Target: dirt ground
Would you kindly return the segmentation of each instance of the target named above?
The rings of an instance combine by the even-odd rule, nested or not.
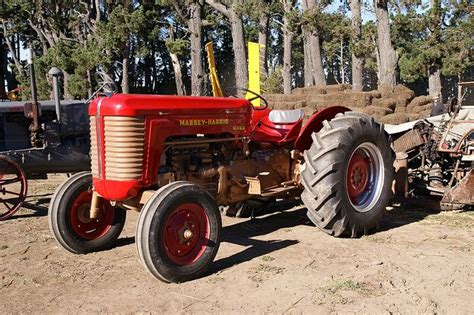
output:
[[[116,247],[107,251],[85,255],[73,255],[60,248],[50,234],[47,221],[47,205],[55,186],[63,180],[58,176],[49,181],[31,181],[27,206],[10,219],[0,223],[0,313],[20,313],[153,312],[205,313],[209,312],[330,313],[471,313],[474,308],[474,212],[441,212],[393,208],[384,220],[379,231],[374,234],[357,239],[339,239],[326,235],[307,221],[304,208],[298,207],[252,220],[224,218],[223,239],[218,255],[208,274],[200,279],[182,284],[165,284],[151,277],[138,261],[134,241],[135,226],[138,215],[129,212],[126,226]]]

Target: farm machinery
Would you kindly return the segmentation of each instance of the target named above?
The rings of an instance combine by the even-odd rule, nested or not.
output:
[[[27,196],[27,179],[46,179],[48,173],[72,173],[90,170],[88,116],[87,112],[88,104],[83,101],[60,101],[57,78],[55,78],[55,100],[38,102],[34,94],[32,102],[0,102],[0,221],[10,217],[20,209]],[[60,73],[59,69],[53,68],[52,75],[56,76]]]
[[[398,197],[404,198],[409,197],[409,201],[426,198],[439,201],[440,210],[460,209],[474,205],[474,105],[466,100],[467,96],[472,96],[472,90],[474,82],[461,82],[458,86],[458,96],[449,101],[443,114],[425,119],[394,126],[385,125],[386,129],[394,139],[393,146],[397,156],[396,166],[397,170],[395,185],[395,192]]]
[[[303,125],[303,110],[271,110],[263,97],[254,92],[250,100],[227,97],[196,97],[120,94],[94,99],[89,105],[92,171],[75,174],[58,187],[49,205],[49,221],[51,232],[62,247],[73,253],[87,253],[111,247],[123,228],[127,211],[140,211],[135,240],[141,262],[154,277],[166,282],[181,282],[196,278],[203,274],[212,262],[219,248],[221,231],[221,218],[218,206],[237,204],[257,199],[301,199],[307,208],[310,220],[323,231],[334,236],[346,235],[355,237],[376,228],[392,195],[394,154],[389,137],[382,126],[365,114],[353,112],[343,107],[332,107],[317,112]],[[256,98],[262,103],[259,107],[251,104]]]

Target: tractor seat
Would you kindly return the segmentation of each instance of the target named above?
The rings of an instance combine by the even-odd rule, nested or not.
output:
[[[293,110],[271,110],[268,117],[270,122],[271,122],[275,124],[291,124],[295,123],[304,117],[304,110],[302,109],[295,109]]]

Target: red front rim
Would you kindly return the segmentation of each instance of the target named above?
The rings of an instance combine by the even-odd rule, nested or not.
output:
[[[347,183],[348,193],[349,197],[353,203],[357,204],[357,200],[363,193],[367,191],[370,175],[370,158],[363,156],[359,150],[354,153],[349,162],[348,170],[347,175]]]
[[[162,238],[167,256],[174,263],[178,265],[188,265],[198,260],[203,254],[206,248],[209,238],[210,231],[209,224],[209,218],[203,207],[198,204],[189,203],[178,206],[168,216],[163,227]]]
[[[97,239],[105,235],[109,231],[113,224],[115,213],[114,208],[106,201],[101,200],[100,204],[98,217],[95,219],[91,219],[89,215],[90,213],[90,206],[92,198],[92,191],[88,190],[80,193],[75,200],[70,211],[70,221],[73,231],[80,237],[86,240],[92,240]]]

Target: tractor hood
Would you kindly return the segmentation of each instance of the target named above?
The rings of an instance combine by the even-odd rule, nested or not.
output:
[[[236,98],[176,96],[160,95],[123,94],[116,94],[110,97],[105,97],[97,98],[89,105],[89,116],[97,115],[102,116],[140,116],[157,115],[162,116],[193,113],[193,115],[206,114],[245,114],[249,113],[251,106],[247,100]]]

